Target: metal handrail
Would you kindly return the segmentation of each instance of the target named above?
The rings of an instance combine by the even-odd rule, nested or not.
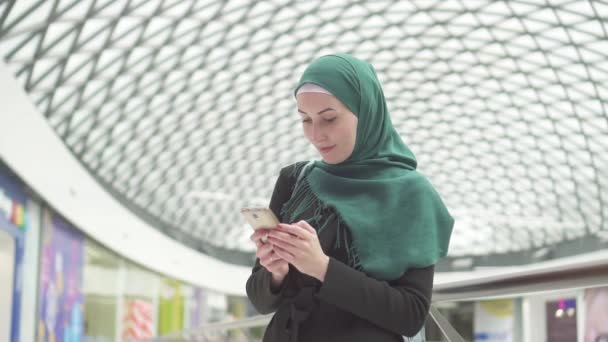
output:
[[[464,342],[464,340],[461,336],[453,327],[449,322],[438,310],[434,305],[431,305],[429,315],[435,322],[446,338],[448,342]]]
[[[486,277],[467,281],[444,284],[435,287],[433,293],[434,302],[459,301],[516,297],[550,291],[559,291],[604,286],[608,284],[608,260],[598,263],[583,265],[579,264],[566,267],[533,270],[535,272],[527,272],[523,270],[499,273]]]

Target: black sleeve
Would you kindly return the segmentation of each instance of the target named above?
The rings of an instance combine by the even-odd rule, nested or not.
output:
[[[248,297],[258,312],[262,314],[267,314],[275,311],[281,303],[286,282],[287,283],[287,276],[283,282],[281,287],[276,291],[271,291],[271,273],[260,265],[258,257],[256,259],[255,264],[252,270],[252,273],[248,279],[246,285],[246,291]],[[282,205],[291,197],[291,181],[289,176],[292,171],[291,167],[287,167],[282,169],[276,182],[269,206],[281,222],[282,220],[280,213]]]
[[[345,311],[349,312],[378,326],[401,335],[414,336],[424,325],[430,306],[433,283],[434,265],[423,268],[410,269],[399,279],[389,282],[376,280],[359,271],[349,267],[336,259],[330,258],[326,276],[318,295],[321,300],[328,302]]]

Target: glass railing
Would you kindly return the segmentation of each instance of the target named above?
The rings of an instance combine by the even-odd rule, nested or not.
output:
[[[583,256],[566,260],[554,261],[526,266],[480,270],[463,273],[457,276],[451,275],[448,280],[441,280],[441,275],[433,288],[433,303],[430,308],[428,324],[435,325],[444,336],[439,340],[449,342],[461,342],[465,340],[440,311],[438,307],[448,302],[467,302],[492,299],[532,296],[560,291],[578,290],[588,288],[608,285],[608,255],[599,256]],[[260,342],[264,330],[273,314],[256,316],[238,320],[205,324],[200,329],[187,330],[146,340],[151,341],[192,341],[215,342]],[[403,337],[405,342],[432,342],[424,338],[424,328],[419,335],[412,338]]]
[[[261,337],[253,333],[252,330],[257,328],[264,327],[269,323],[273,314],[261,315],[233,321],[213,323],[208,324],[198,329],[192,330],[187,330],[154,338],[147,341],[164,342],[190,341],[213,342],[261,342]],[[445,336],[445,342],[464,342],[464,340],[435,306],[431,306],[429,315]],[[404,342],[423,342],[427,341],[424,337],[424,328],[420,333],[413,337],[404,337]]]

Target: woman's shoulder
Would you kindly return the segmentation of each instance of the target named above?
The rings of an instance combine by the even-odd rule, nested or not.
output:
[[[281,168],[279,176],[278,183],[283,184],[289,188],[291,192],[295,186],[296,181],[299,174],[302,169],[309,161],[299,161],[288,165]]]
[[[310,161],[299,161],[288,165],[281,168],[280,173],[281,176],[293,177]]]
[[[417,170],[415,170],[407,172],[406,176],[408,179],[409,183],[410,183],[415,187],[420,190],[427,190],[432,189],[435,187],[434,186],[430,179],[424,174]]]

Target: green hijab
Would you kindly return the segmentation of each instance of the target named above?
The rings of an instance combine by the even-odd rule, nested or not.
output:
[[[350,265],[378,279],[389,280],[399,278],[408,268],[430,266],[446,255],[454,221],[435,189],[423,175],[416,171],[417,162],[414,155],[404,143],[392,125],[381,85],[372,66],[368,63],[346,54],[335,54],[321,57],[312,62],[305,70],[294,93],[304,84],[313,83],[329,91],[358,117],[356,141],[352,155],[344,162],[334,165],[319,161],[315,161],[284,208],[292,222],[315,202],[319,208],[312,219],[320,233],[330,219],[323,212],[329,207],[345,225],[351,238],[350,246],[345,234],[339,231],[345,227],[338,225],[337,243],[346,242]]]

